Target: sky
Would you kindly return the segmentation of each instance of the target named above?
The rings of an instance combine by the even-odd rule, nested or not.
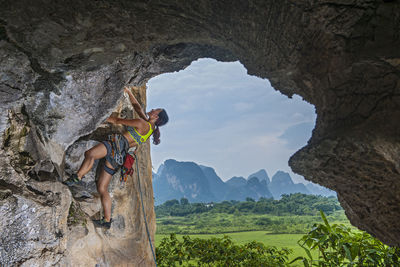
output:
[[[225,181],[234,176],[242,176],[246,178],[251,174],[261,169],[266,170],[270,178],[279,170],[289,172],[295,182],[305,182],[302,177],[293,173],[288,165],[289,157],[308,142],[315,124],[316,116],[314,107],[296,95],[291,99],[272,88],[268,80],[248,75],[244,66],[239,62],[219,62],[213,59],[198,59],[185,69],[178,72],[163,74],[153,78],[147,84],[148,110],[160,107],[165,108],[169,117],[169,122],[164,126],[160,127],[161,137],[161,144],[151,146],[153,171],[157,171],[158,167],[167,159],[174,159],[180,161],[191,161],[214,168],[218,176]]]

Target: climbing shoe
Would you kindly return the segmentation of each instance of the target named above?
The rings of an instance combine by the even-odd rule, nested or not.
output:
[[[70,187],[75,185],[79,185],[81,184],[81,180],[78,178],[76,174],[71,175],[68,179],[63,182],[63,184],[64,184]]]
[[[106,229],[110,229],[112,221],[112,220],[111,218],[109,222],[105,221],[104,217],[100,220],[93,220],[94,225],[97,227],[101,227]]]

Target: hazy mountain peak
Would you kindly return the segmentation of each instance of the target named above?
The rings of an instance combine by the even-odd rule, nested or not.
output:
[[[247,184],[247,180],[243,177],[239,177],[235,176],[233,177],[227,181],[226,180],[226,184],[231,185],[229,186],[240,187],[245,186]]]
[[[262,197],[279,199],[282,194],[300,193],[309,194],[311,193],[324,195],[335,194],[333,191],[313,184],[308,184],[307,187],[301,183],[294,183],[289,173],[282,171],[277,171],[270,181],[266,171],[262,169],[252,174],[246,179],[243,177],[235,176],[225,182],[217,175],[215,170],[211,167],[196,164],[195,162],[182,162],[172,159],[167,159],[159,168],[157,173],[153,173],[153,185],[156,205],[172,199],[179,199],[183,197],[187,198],[190,202],[204,202],[230,200],[238,200],[242,201],[249,197],[256,200]]]
[[[260,185],[260,179],[259,181],[258,177],[254,176],[252,177],[251,177],[247,180],[247,184],[252,185]]]
[[[200,165],[198,166],[204,171],[210,172],[211,173],[217,176],[218,176],[215,171],[214,168],[208,166]]]
[[[181,162],[171,159],[169,159],[164,162],[163,167],[154,182],[154,192],[156,203],[159,204],[171,199],[185,197],[191,202],[207,202],[216,200],[213,194],[210,190],[210,185],[201,168],[195,162]]]
[[[282,194],[299,193],[309,194],[310,193],[307,189],[304,184],[301,183],[295,184],[292,179],[288,172],[281,171],[277,171],[274,176],[273,175],[270,185],[269,183],[269,188],[272,194],[275,199],[279,199],[280,198]]]
[[[165,167],[164,164],[160,164],[160,165],[156,173],[158,175],[160,175],[164,168]]]
[[[211,167],[200,165],[199,165],[204,174],[207,179],[210,186],[210,190],[214,195],[217,201],[219,201],[223,200],[223,196],[224,196],[228,186],[224,183],[220,177],[216,174],[215,170]]]
[[[266,180],[268,185],[269,181],[270,183],[270,179],[266,171],[264,170],[266,169],[260,169],[260,170],[248,176],[248,180],[253,177],[256,177],[260,180],[258,181]]]
[[[288,184],[294,184],[292,179],[289,173],[282,171],[277,171],[272,178],[271,183],[278,183],[283,184],[281,183]]]

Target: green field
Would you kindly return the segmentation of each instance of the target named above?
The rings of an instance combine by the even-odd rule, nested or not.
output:
[[[300,256],[307,256],[305,252],[297,243],[303,235],[310,231],[315,223],[322,223],[322,218],[317,215],[292,215],[288,214],[279,216],[268,214],[256,214],[241,212],[237,212],[232,214],[212,212],[206,212],[197,214],[191,214],[184,216],[161,216],[157,218],[157,231],[155,239],[156,246],[158,246],[163,238],[168,236],[173,233],[181,240],[183,235],[187,235],[193,238],[199,238],[208,239],[214,237],[221,238],[225,235],[229,236],[234,242],[242,245],[254,241],[262,242],[265,246],[274,246],[278,248],[287,248],[293,251],[290,256],[290,260]],[[350,225],[345,215],[343,210],[338,210],[327,216],[331,223]]]
[[[275,246],[279,248],[285,247],[293,250],[292,257],[291,259],[300,256],[306,256],[304,250],[296,243],[304,234],[272,234],[267,231],[247,231],[245,232],[240,232],[221,234],[190,234],[189,236],[192,238],[206,238],[217,237],[219,238],[227,235],[232,238],[233,241],[240,244],[244,244],[255,240],[256,241],[261,242],[268,246]],[[163,238],[169,236],[164,234],[156,234],[155,241],[157,247]],[[183,235],[177,235],[177,239],[181,239]]]

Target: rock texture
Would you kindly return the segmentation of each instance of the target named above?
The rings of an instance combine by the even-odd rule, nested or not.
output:
[[[97,263],[106,265],[133,264],[152,265],[137,199],[137,187],[127,186],[129,208],[124,213],[126,231],[121,239],[122,230],[112,229],[111,234],[95,233],[89,223],[82,231],[74,226],[66,233],[65,211],[56,207],[77,202],[59,182],[65,171],[65,151],[80,138],[95,131],[116,106],[122,95],[123,84],[142,85],[150,78],[161,73],[182,69],[198,57],[211,57],[221,61],[240,60],[251,75],[268,78],[276,89],[289,96],[297,94],[314,105],[318,116],[316,126],[308,145],[294,155],[289,162],[293,170],[311,180],[335,190],[352,223],[392,245],[400,245],[400,158],[399,89],[400,1],[361,0],[235,1],[130,1],[126,0],[98,1],[0,0],[0,127],[2,147],[0,151],[1,227],[13,225],[19,231],[13,236],[1,232],[1,263],[31,266],[72,262],[79,253],[84,253],[89,265]],[[141,149],[140,164],[144,174],[145,201],[154,234],[154,220],[148,146]],[[25,218],[36,219],[41,213],[40,222],[27,224]],[[49,226],[47,221],[58,222]]]
[[[24,110],[17,107],[10,108],[3,144],[0,177],[0,226],[2,230],[0,234],[0,263],[7,265],[38,266],[112,266],[124,265],[137,266],[145,265],[150,267],[154,262],[145,228],[144,219],[141,205],[139,187],[136,173],[124,183],[120,182],[118,172],[108,187],[112,197],[112,216],[114,221],[110,230],[95,228],[91,220],[102,218],[101,206],[96,188],[97,173],[102,167],[104,162],[95,162],[93,169],[83,178],[84,186],[69,189],[60,182],[64,173],[68,175],[77,171],[84,157],[84,152],[105,138],[108,133],[122,131],[119,127],[103,124],[90,134],[79,139],[60,155],[63,159],[61,167],[51,160],[51,155],[46,153],[45,142],[38,138],[35,126],[28,118]],[[144,197],[146,218],[150,223],[149,228],[153,241],[155,230],[155,219],[151,178],[151,163],[148,142],[137,150],[142,193]],[[128,100],[124,99],[122,103],[113,110],[121,116],[133,117],[133,112]],[[137,98],[145,104],[145,86],[136,90]]]

